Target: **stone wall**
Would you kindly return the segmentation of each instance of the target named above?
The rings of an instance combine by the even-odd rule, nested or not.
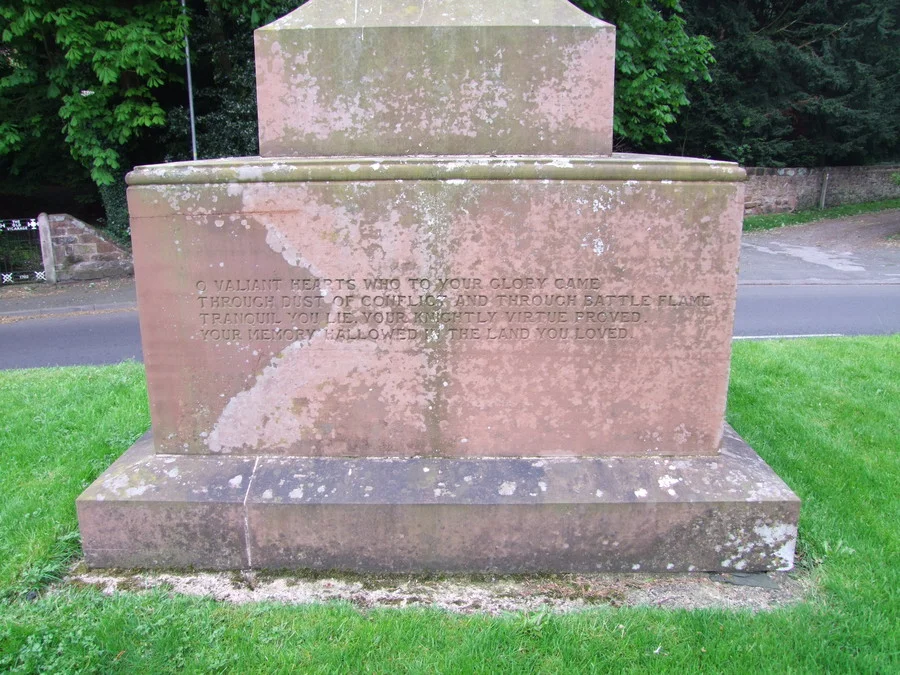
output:
[[[745,215],[786,212],[814,208],[819,205],[826,176],[825,207],[879,200],[900,198],[900,186],[892,181],[892,174],[900,173],[900,165],[887,166],[865,166],[809,168],[779,168],[747,167],[747,180],[745,198]]]
[[[129,276],[134,272],[130,253],[108,239],[94,227],[68,214],[41,214],[39,224],[43,230],[42,239],[49,240],[49,246],[44,246],[45,268],[52,265],[56,275],[48,275],[48,281],[54,276],[56,281],[86,280]]]

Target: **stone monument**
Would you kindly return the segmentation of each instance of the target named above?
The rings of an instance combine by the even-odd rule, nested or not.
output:
[[[255,33],[261,157],[137,167],[128,177],[139,307],[153,429],[78,498],[78,511],[86,562],[95,567],[301,568],[388,571],[659,571],[788,569],[792,566],[799,501],[757,455],[724,424],[745,172],[733,163],[611,153],[615,29],[561,0],[456,1],[314,0]]]

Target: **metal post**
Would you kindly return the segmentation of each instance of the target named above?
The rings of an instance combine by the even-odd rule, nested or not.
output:
[[[187,31],[185,37],[186,68],[187,72],[187,80],[189,99],[189,109],[191,133],[192,149],[193,160],[196,161],[198,157],[197,150],[194,103],[193,97],[191,65],[189,43]],[[185,0],[181,0],[182,12],[186,17],[186,7]]]

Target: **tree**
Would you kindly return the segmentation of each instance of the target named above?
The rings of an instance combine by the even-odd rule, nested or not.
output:
[[[300,3],[295,0],[256,0],[249,2],[234,0],[208,0],[190,5],[192,62],[193,61],[198,157],[205,158],[254,155],[258,153],[258,138],[253,33],[255,28],[270,22],[296,8]],[[187,103],[183,101],[169,108],[167,129],[164,137],[165,157],[166,161],[190,159],[190,130]]]
[[[686,92],[690,82],[709,81],[708,67],[713,62],[711,41],[702,35],[689,36],[686,31],[679,0],[573,0],[574,4],[617,27],[614,131],[618,146],[645,147],[670,141],[666,128],[675,122],[678,114],[689,102]]]
[[[161,162],[167,154],[160,147],[180,148],[168,156],[183,158],[188,126],[184,82],[184,37],[190,23],[178,0],[83,0],[63,3],[58,0],[13,0],[0,6],[0,168],[20,177],[18,184],[45,182],[48,167],[66,165],[64,176],[84,177],[82,166],[99,190],[110,227],[127,233],[123,175],[135,161]],[[250,0],[212,0],[191,2],[188,9],[196,19],[194,39],[200,58],[199,82],[200,124],[205,157],[236,153],[256,144],[255,84],[253,78],[252,29],[298,6],[296,1]]]
[[[125,3],[108,0],[61,2],[57,0],[11,0],[0,6],[0,22],[3,58],[0,67],[0,154],[9,155],[26,151],[34,139],[61,134],[72,157],[88,170],[110,212],[112,198],[122,192],[121,177],[128,167],[124,157],[148,128],[165,124],[166,115],[156,91],[172,80],[169,69],[183,60],[183,38],[188,25],[177,0],[130,1]]]
[[[900,157],[900,9],[899,0],[871,0],[863,3],[846,0],[792,0],[776,3],[769,0],[685,0],[685,15],[691,30],[709,36],[716,45],[716,64],[711,68],[712,84],[694,83],[688,90],[693,103],[673,131],[674,144],[667,149],[692,154],[720,157],[751,165],[792,165],[861,164]]]

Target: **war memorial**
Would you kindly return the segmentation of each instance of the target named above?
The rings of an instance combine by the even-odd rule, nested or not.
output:
[[[492,3],[313,0],[255,33],[261,156],[137,167],[128,177],[136,279],[153,428],[77,499],[86,562],[93,567],[166,567],[398,571],[759,571],[791,568],[800,501],[725,421],[745,172],[730,162],[612,153],[615,29],[561,0]]]

